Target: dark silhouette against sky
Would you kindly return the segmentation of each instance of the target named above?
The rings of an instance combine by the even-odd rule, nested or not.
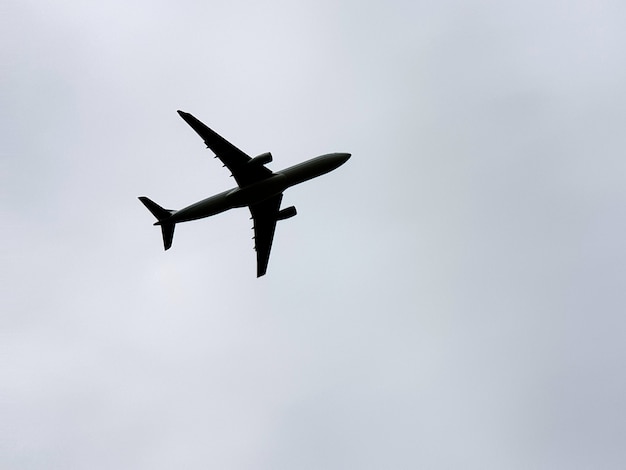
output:
[[[626,249],[626,2],[618,0],[438,0],[298,0],[57,1],[3,0],[0,15],[0,171],[2,257],[0,287],[0,469],[168,470],[177,468],[235,470],[455,469],[480,470],[626,469]],[[338,170],[284,192],[283,206],[297,205],[298,215],[275,230],[269,274],[257,280],[247,208],[178,227],[174,248],[163,254],[153,218],[135,198],[144,194],[174,210],[236,185],[174,110],[189,109],[249,153],[270,150],[281,169],[331,151],[350,151],[354,157]]]
[[[272,155],[268,152],[251,158],[190,114],[178,110],[179,115],[200,135],[206,144],[229,170],[239,186],[202,200],[177,211],[164,209],[147,197],[139,197],[140,200],[158,220],[155,224],[161,227],[165,251],[171,247],[175,226],[178,223],[209,217],[233,208],[248,207],[252,216],[257,264],[257,277],[263,276],[266,272],[276,225],[278,221],[296,216],[295,206],[280,209],[284,191],[290,187],[334,170],[351,158],[348,153],[335,153],[323,155],[276,172],[271,172],[265,165],[272,161]]]

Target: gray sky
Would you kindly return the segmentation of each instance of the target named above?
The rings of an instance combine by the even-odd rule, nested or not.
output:
[[[155,469],[188,468],[252,469],[623,469],[626,464],[626,249],[626,88],[626,6],[618,1],[263,2],[163,1],[52,2],[7,0],[0,11],[0,126],[2,245],[0,313],[0,467],[16,469]],[[145,195],[175,210],[234,184],[175,110],[189,111],[250,155],[272,150],[275,170],[327,152],[350,151],[354,157],[337,171],[286,192],[283,205],[296,205],[298,217],[279,223],[267,276],[257,280],[248,211],[242,209],[177,227],[172,250],[163,253],[159,230],[136,196]]]

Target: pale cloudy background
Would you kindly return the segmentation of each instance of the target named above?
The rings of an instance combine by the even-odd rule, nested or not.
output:
[[[221,1],[4,1],[0,8],[0,123],[2,252],[0,312],[0,468],[15,469],[541,469],[626,469],[626,185],[626,7],[623,1]],[[136,197],[145,194],[168,208],[178,208],[231,186],[233,182],[175,111],[189,111],[251,155],[272,151],[276,170],[326,152],[349,151],[354,157],[337,171],[286,192],[284,205],[297,205],[298,217],[279,223],[267,276],[257,280],[248,211],[239,210],[177,227],[172,251],[163,252],[160,232]]]

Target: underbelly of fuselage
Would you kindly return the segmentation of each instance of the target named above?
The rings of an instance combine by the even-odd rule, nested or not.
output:
[[[171,221],[175,223],[194,220],[211,216],[233,208],[249,206],[263,201],[283,192],[287,187],[286,180],[283,175],[277,174],[267,179],[242,188],[234,188],[205,199],[184,208],[176,212],[172,216]]]
[[[228,193],[226,197],[233,207],[243,207],[252,205],[263,201],[281,193],[289,186],[287,179],[281,174],[275,174],[267,179],[242,188],[236,188]]]

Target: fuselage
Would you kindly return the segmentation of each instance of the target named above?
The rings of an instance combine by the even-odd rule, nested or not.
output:
[[[170,218],[159,221],[154,225],[160,225],[165,222],[170,223],[176,223],[200,219],[220,213],[233,208],[254,205],[283,192],[290,187],[300,183],[325,174],[339,167],[349,159],[350,153],[334,153],[320,156],[295,165],[275,173],[266,179],[250,185],[231,189],[197,202],[177,211],[173,212]]]

